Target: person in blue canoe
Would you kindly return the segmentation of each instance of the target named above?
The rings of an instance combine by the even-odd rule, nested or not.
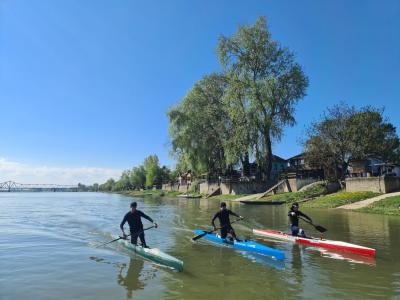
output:
[[[299,209],[299,205],[297,202],[293,203],[288,213],[289,218],[290,222],[291,232],[292,230],[292,236],[297,236],[306,237],[305,231],[303,229],[299,228],[299,217],[303,217],[308,220],[312,223],[312,219],[305,214],[300,211]]]
[[[216,232],[217,228],[215,224],[215,221],[218,217],[220,224],[220,236],[222,239],[226,239],[228,234],[229,233],[235,241],[240,241],[237,237],[233,228],[232,228],[229,216],[232,215],[237,217],[241,219],[243,219],[243,217],[237,214],[226,208],[226,204],[225,202],[221,202],[220,206],[220,210],[214,215],[211,221],[213,227]]]
[[[142,221],[141,222],[141,218],[144,218],[153,223],[154,227],[156,228],[158,227],[157,223],[153,221],[153,219],[148,216],[141,211],[136,209],[137,207],[137,203],[133,201],[130,205],[131,210],[125,215],[120,225],[123,234],[123,238],[126,239],[127,237],[124,230],[124,226],[127,221],[130,229],[131,239],[131,243],[137,246],[137,240],[139,236],[143,248],[149,248],[146,243],[145,238]]]

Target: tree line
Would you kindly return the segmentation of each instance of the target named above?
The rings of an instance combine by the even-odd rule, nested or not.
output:
[[[161,188],[161,184],[175,180],[176,176],[176,171],[171,171],[168,167],[160,165],[157,155],[151,155],[146,157],[141,165],[133,167],[132,169],[123,171],[119,179],[115,180],[112,178],[108,179],[105,183],[98,185],[97,191],[118,191],[131,190],[150,189],[154,187]],[[96,190],[92,188],[90,189],[96,191]]]
[[[217,54],[222,71],[208,74],[195,83],[184,98],[167,112],[172,150],[172,154],[176,160],[176,166],[174,170],[159,165],[158,157],[154,155],[148,156],[141,165],[125,171],[118,180],[110,179],[103,184],[91,186],[92,190],[107,191],[116,191],[149,188],[160,185],[165,182],[175,181],[179,172],[183,173],[190,169],[194,175],[206,174],[210,176],[230,175],[236,169],[241,168],[243,177],[249,175],[250,160],[256,162],[258,178],[269,179],[272,165],[272,143],[280,141],[285,127],[296,125],[295,110],[297,103],[305,96],[309,81],[302,68],[296,61],[293,53],[271,37],[265,18],[259,17],[253,25],[242,26],[230,37],[220,36],[217,46]],[[395,126],[384,117],[384,109],[369,106],[358,108],[342,102],[325,111],[318,121],[312,122],[308,128],[302,142],[307,160],[311,166],[324,169],[327,179],[337,180],[344,177],[351,159],[379,158],[386,162],[400,163],[400,143]]]

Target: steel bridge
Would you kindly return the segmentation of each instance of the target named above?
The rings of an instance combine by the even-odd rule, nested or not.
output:
[[[4,182],[0,182],[0,192],[46,192],[50,191],[55,192],[59,191],[72,192],[77,192],[78,190],[78,186],[76,185],[71,185],[49,184],[25,184],[19,183],[12,181],[8,181]]]

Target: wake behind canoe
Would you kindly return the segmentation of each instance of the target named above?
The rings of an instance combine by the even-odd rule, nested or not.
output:
[[[375,249],[357,245],[345,242],[329,240],[314,238],[305,238],[293,236],[283,232],[279,231],[269,230],[253,229],[253,233],[257,235],[288,241],[301,244],[309,245],[322,248],[334,250],[350,252],[361,255],[375,257],[376,253]]]
[[[144,248],[140,246],[136,246],[128,240],[121,239],[117,241],[126,248],[132,251],[145,258],[155,262],[159,264],[167,266],[174,269],[178,271],[183,271],[183,261],[180,260],[170,255],[163,252],[157,248]]]
[[[207,234],[203,237],[214,243],[220,244],[231,247],[236,249],[241,250],[247,251],[273,257],[279,260],[283,260],[285,257],[284,252],[279,250],[268,247],[253,241],[239,241],[241,242],[236,241],[228,242],[224,239],[221,238],[215,234]],[[205,232],[201,230],[196,230],[194,232],[197,236]]]

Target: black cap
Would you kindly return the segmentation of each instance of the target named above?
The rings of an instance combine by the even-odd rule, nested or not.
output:
[[[225,202],[221,202],[220,205],[220,207],[226,207],[226,203]]]
[[[291,207],[293,207],[291,208],[297,207],[298,209],[299,205],[297,202],[294,202]]]
[[[131,208],[136,208],[137,207],[137,203],[136,202],[132,202],[130,205]]]

